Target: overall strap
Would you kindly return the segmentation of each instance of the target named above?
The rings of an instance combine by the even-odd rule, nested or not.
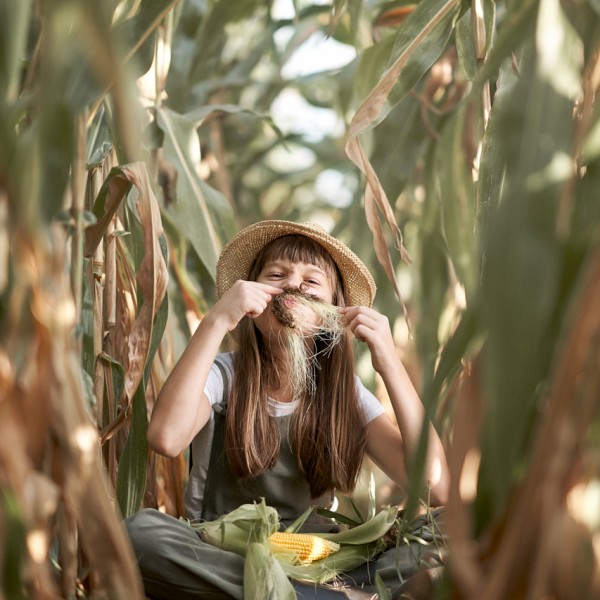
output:
[[[221,358],[217,357],[213,363],[217,366],[221,373],[223,381],[223,396],[221,402],[213,405],[213,410],[217,413],[224,412],[226,409],[229,397],[230,389],[229,376],[227,370],[222,362]]]
[[[223,379],[223,394],[221,402],[213,404],[214,418],[214,426],[209,463],[204,489],[204,498],[201,516],[201,520],[206,520],[206,511],[209,503],[208,499],[211,498],[216,484],[216,480],[219,471],[223,468],[224,450],[225,419],[230,390],[229,376],[225,367],[218,357],[214,362],[220,371]]]
[[[227,370],[220,357],[216,357],[214,363],[218,368],[222,376],[223,382],[223,395],[220,403],[215,403],[212,407],[216,415],[221,413],[225,415],[230,389],[229,376]],[[191,473],[193,462],[193,453],[192,448],[193,440],[189,446],[189,468],[188,473]]]

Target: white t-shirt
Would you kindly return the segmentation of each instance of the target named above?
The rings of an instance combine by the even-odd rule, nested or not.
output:
[[[193,466],[184,495],[186,517],[192,520],[200,517],[202,508],[203,496],[210,458],[214,428],[214,413],[212,410],[209,421],[197,435],[193,444]],[[382,414],[384,410],[381,404],[377,399],[364,385],[357,376],[356,383],[360,407],[366,424]],[[205,385],[204,392],[212,405],[223,401],[224,383],[222,374],[217,365],[213,363]],[[296,410],[299,401],[287,402],[279,402],[269,398],[268,403],[269,412],[272,416],[279,417],[290,415]],[[228,375],[230,389],[233,381],[233,353],[219,354],[219,359]]]

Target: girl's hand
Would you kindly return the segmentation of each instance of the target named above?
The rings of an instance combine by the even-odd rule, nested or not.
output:
[[[339,308],[340,313],[344,316],[346,325],[357,339],[366,343],[370,349],[373,367],[379,374],[388,366],[393,367],[398,360],[395,346],[390,326],[387,317],[373,309],[363,306]]]
[[[427,419],[426,411],[412,382],[397,353],[388,319],[373,309],[362,307],[339,308],[349,329],[358,339],[368,344],[371,354],[373,367],[380,375],[386,388],[396,419],[397,426],[394,426],[386,415],[381,415],[367,425],[367,447],[370,457],[398,484],[403,486],[417,454],[424,425]],[[429,423],[429,437],[426,461],[423,468],[424,479],[431,485],[430,498],[432,505],[445,504],[448,500],[449,474],[443,446],[434,427]]]
[[[238,280],[214,306],[210,313],[212,318],[223,322],[228,331],[232,331],[245,315],[254,319],[264,312],[274,296],[282,293],[282,289],[266,284],[252,281]]]

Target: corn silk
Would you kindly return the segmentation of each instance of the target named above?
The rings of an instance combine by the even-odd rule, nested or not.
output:
[[[279,335],[279,343],[286,348],[287,363],[285,368],[294,399],[305,393],[311,396],[316,393],[315,370],[318,366],[317,358],[322,354],[327,355],[340,341],[344,332],[343,318],[337,307],[316,296],[304,293],[298,290],[287,290],[275,297],[271,303],[271,311],[284,327]]]

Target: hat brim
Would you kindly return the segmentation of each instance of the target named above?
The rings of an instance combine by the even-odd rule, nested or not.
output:
[[[233,285],[238,279],[246,280],[258,253],[273,240],[283,236],[295,234],[303,235],[317,242],[327,250],[336,264],[342,277],[346,294],[346,300],[350,306],[372,306],[376,291],[376,285],[369,271],[362,261],[343,243],[327,233],[324,229],[317,225],[309,223],[297,223],[280,220],[269,220],[256,223],[245,228],[233,237],[224,247],[217,263],[216,284],[217,298],[221,298]]]

